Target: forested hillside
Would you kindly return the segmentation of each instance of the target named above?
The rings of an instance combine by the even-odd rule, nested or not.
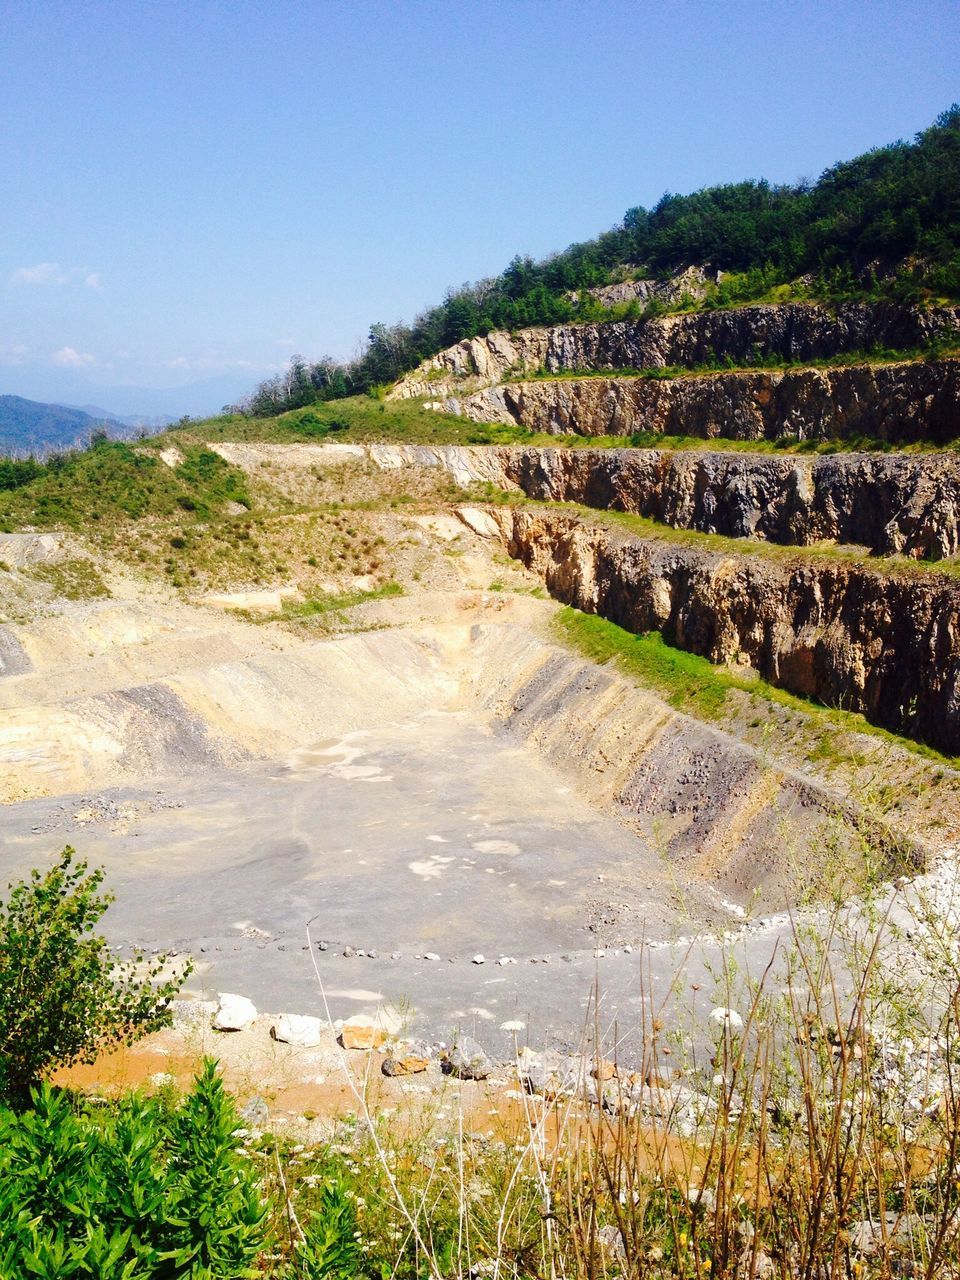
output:
[[[60,405],[38,402],[12,395],[0,395],[0,455],[44,455],[51,452],[86,445],[95,431],[100,428],[114,436],[131,435],[133,430],[114,420],[96,417],[82,410]]]
[[[954,105],[911,142],[898,141],[827,169],[816,183],[774,186],[760,179],[708,188],[683,196],[666,193],[652,209],[632,207],[613,229],[541,261],[516,257],[499,276],[449,291],[443,302],[405,324],[371,326],[366,349],[356,361],[345,365],[326,357],[311,363],[296,356],[284,373],[261,384],[242,407],[257,415],[266,415],[363,391],[393,379],[444,347],[477,334],[596,317],[597,302],[577,292],[631,276],[663,276],[694,263],[728,274],[703,305],[723,305],[766,297],[777,287],[802,279],[794,295],[830,298],[887,295],[915,301],[930,297],[960,299],[960,106]]]

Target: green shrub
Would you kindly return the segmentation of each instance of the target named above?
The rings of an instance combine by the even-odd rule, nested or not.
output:
[[[161,955],[144,967],[139,954],[129,964],[117,961],[95,928],[113,898],[99,890],[104,877],[100,868],[89,872],[85,862],[73,863],[74,850],[67,846],[47,873],[34,870],[28,880],[11,885],[6,903],[0,903],[0,1097],[22,1106],[36,1082],[54,1069],[79,1061],[91,1062],[103,1048],[130,1041],[169,1022],[168,1005],[192,967],[188,964],[178,978],[157,981],[168,959]]]
[[[206,1061],[181,1109],[169,1114],[160,1100],[130,1094],[116,1109],[74,1108],[68,1095],[44,1083],[33,1091],[31,1108],[20,1113],[0,1107],[0,1276],[113,1280],[188,1277],[204,1280],[250,1277],[260,1274],[253,1266],[264,1244],[266,1209],[257,1187],[255,1168],[240,1147],[238,1115],[212,1061]]]
[[[171,1125],[165,1227],[168,1235],[166,1255],[191,1276],[243,1277],[258,1274],[251,1267],[263,1240],[266,1209],[257,1192],[254,1169],[239,1150],[240,1119],[231,1096],[225,1092],[214,1062],[207,1059],[191,1093]]]

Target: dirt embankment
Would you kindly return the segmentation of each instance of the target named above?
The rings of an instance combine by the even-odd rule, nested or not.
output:
[[[672,644],[720,663],[748,664],[768,681],[791,692],[863,714],[873,723],[952,753],[960,752],[960,584],[945,577],[886,575],[841,559],[741,556],[631,534],[586,523],[570,515],[527,509],[491,508],[488,515],[499,526],[510,553],[541,575],[555,598],[604,617],[634,632],[660,632]]]
[[[947,443],[960,435],[960,360],[944,359],[815,369],[721,373],[670,379],[600,377],[507,383],[444,401],[443,409],[476,422],[504,422],[551,434],[608,435],[627,436],[637,432],[744,440],[821,440],[866,438],[903,444],[920,442]]]

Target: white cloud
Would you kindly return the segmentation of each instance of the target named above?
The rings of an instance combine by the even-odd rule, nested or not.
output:
[[[199,373],[219,373],[234,369],[241,370],[254,370],[262,367],[248,360],[226,357],[213,353],[188,358],[182,355],[159,362],[160,367],[173,370],[192,370]]]
[[[31,266],[19,267],[11,273],[10,282],[15,285],[39,286],[50,285],[62,286],[70,284],[81,283],[92,290],[101,290],[101,272],[90,271],[87,267],[64,268],[57,262],[42,262]]]
[[[82,368],[95,363],[95,357],[88,353],[79,352],[69,346],[65,346],[54,353],[53,358],[54,363],[63,367],[74,368]]]
[[[17,268],[12,274],[11,282],[15,284],[37,285],[50,284],[66,284],[69,280],[69,274],[64,273],[59,263],[42,262],[33,266]]]

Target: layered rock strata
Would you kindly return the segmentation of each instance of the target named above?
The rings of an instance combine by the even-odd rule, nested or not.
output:
[[[532,499],[568,502],[638,514],[670,526],[736,537],[752,537],[788,545],[807,545],[826,540],[867,547],[877,555],[895,554],[934,559],[960,554],[960,459],[952,454],[840,454],[818,457],[645,449],[566,449],[529,446],[493,447],[374,445],[365,448],[380,467],[441,466],[462,486],[486,482],[504,490],[518,489]]]
[[[946,443],[960,437],[960,360],[948,359],[814,369],[722,373],[660,380],[639,377],[544,380],[509,383],[439,402],[444,411],[486,423],[502,422],[549,434],[610,435],[626,436],[638,432],[748,440],[822,440],[867,438],[904,444],[917,442]]]
[[[616,322],[532,328],[513,334],[497,332],[464,341],[437,354],[403,377],[390,394],[395,398],[447,395],[504,381],[512,374],[543,368],[551,372],[676,367],[693,368],[719,358],[743,365],[762,359],[790,362],[832,358],[840,354],[875,349],[910,350],[956,332],[960,324],[960,307],[910,307],[886,303],[856,302],[833,309],[814,303],[763,305]]]
[[[665,452],[656,450],[540,450],[530,449],[503,450],[504,476],[531,498],[582,503],[591,507],[636,513],[674,527],[738,537],[756,537],[782,544],[806,545],[825,540],[865,546],[878,554],[900,554],[928,558],[950,557],[960,552],[960,459],[950,456],[853,454],[805,458],[722,453]]]
[[[674,863],[740,902],[757,893],[766,905],[781,905],[783,890],[798,864],[811,870],[826,850],[839,844],[847,853],[865,842],[879,857],[921,865],[927,855],[922,843],[890,832],[849,802],[801,773],[785,770],[740,741],[673,708],[653,692],[638,688],[612,669],[581,660],[518,628],[482,626],[473,628],[472,649],[476,662],[470,677],[475,700],[498,722],[571,776],[579,778],[595,803],[614,806]]]
[[[960,751],[960,584],[940,575],[890,576],[839,558],[726,553],[589,524],[565,514],[540,510],[495,507],[488,510],[510,553],[540,575],[552,596],[637,633],[659,632],[672,644],[718,663],[748,665],[777,687],[862,714],[872,723],[924,741],[952,754]]]

